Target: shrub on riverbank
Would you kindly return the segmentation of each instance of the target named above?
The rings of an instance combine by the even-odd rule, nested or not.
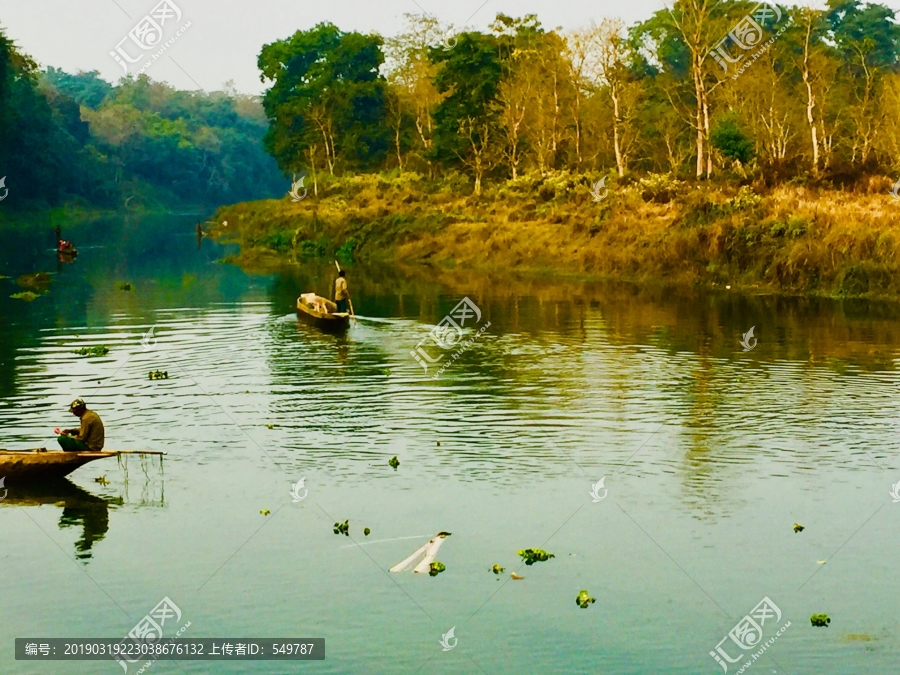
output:
[[[788,185],[767,189],[762,186],[683,182],[666,175],[650,175],[640,179],[607,177],[605,187],[597,187],[601,175],[558,172],[543,176],[524,176],[474,196],[463,175],[438,183],[413,173],[351,176],[319,183],[318,194],[294,203],[289,198],[237,204],[218,210],[216,233],[243,244],[238,261],[267,254],[293,260],[342,254],[367,259],[524,272],[553,272],[653,283],[735,286],[840,296],[900,296],[897,261],[900,250],[900,206],[877,181],[861,193]]]

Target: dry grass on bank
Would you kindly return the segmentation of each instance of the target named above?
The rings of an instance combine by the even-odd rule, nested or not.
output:
[[[219,210],[217,233],[243,244],[243,255],[284,259],[335,255],[450,268],[457,266],[496,272],[547,273],[618,279],[649,284],[721,285],[842,296],[900,296],[897,259],[900,247],[900,202],[884,192],[863,194],[786,185],[768,191],[747,186],[683,183],[662,175],[613,183],[601,201],[594,201],[590,187],[598,177],[560,173],[543,178],[527,177],[504,184],[480,197],[471,196],[463,178],[456,177],[436,185],[413,173],[400,176],[361,175],[340,179],[295,204],[289,198],[239,204]]]

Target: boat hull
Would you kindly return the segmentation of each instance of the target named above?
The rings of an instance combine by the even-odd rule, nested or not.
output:
[[[319,311],[313,307],[310,307],[308,302],[303,301],[313,294],[305,294],[297,300],[296,310],[298,317],[309,323],[327,331],[337,332],[346,330],[349,326],[350,322],[350,317],[346,314],[327,313]],[[337,308],[332,302],[316,296],[317,299],[324,302],[327,308]]]
[[[8,480],[7,486],[19,481],[41,480],[56,479],[66,476],[87,463],[99,459],[116,456],[117,452],[68,452],[56,451],[52,452],[20,451],[12,451],[0,450],[0,477]]]

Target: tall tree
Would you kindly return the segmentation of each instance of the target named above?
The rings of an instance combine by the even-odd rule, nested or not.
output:
[[[353,32],[343,32],[331,24],[323,23],[307,31],[298,31],[291,37],[264,46],[258,58],[262,81],[271,81],[272,85],[263,95],[263,105],[271,126],[265,138],[266,149],[275,157],[284,172],[300,171],[310,150],[321,143],[329,172],[334,173],[339,160],[360,168],[375,167],[383,160],[390,145],[390,130],[386,122],[386,82],[379,71],[384,60],[381,37]]]
[[[440,66],[434,78],[434,84],[438,92],[446,96],[434,109],[434,139],[432,157],[448,166],[456,165],[472,169],[476,194],[480,194],[483,176],[492,167],[501,135],[498,111],[498,96],[502,74],[500,44],[495,36],[471,32],[465,32],[457,36],[457,45],[448,51],[434,46],[430,51],[431,60]]]
[[[395,137],[395,146],[406,117],[410,117],[414,126],[416,142],[411,144],[413,153],[418,160],[427,163],[429,175],[434,176],[433,161],[431,155],[434,130],[434,111],[444,96],[436,90],[433,80],[439,67],[429,58],[429,50],[439,44],[447,30],[436,19],[427,15],[406,14],[407,30],[385,41],[387,78],[394,92],[393,110]]]

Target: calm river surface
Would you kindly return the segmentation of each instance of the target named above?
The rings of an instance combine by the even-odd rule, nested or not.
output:
[[[301,290],[329,291],[334,266],[301,264],[284,273],[251,275],[219,261],[229,248],[193,237],[194,216],[86,224],[63,232],[81,251],[74,264],[57,265],[49,224],[32,234],[0,233],[0,448],[54,447],[53,427],[75,425],[66,405],[81,395],[106,421],[107,448],[164,450],[165,462],[100,460],[81,468],[59,487],[8,485],[0,507],[0,672],[19,675],[121,673],[119,664],[95,661],[28,663],[14,660],[15,637],[123,637],[166,596],[181,609],[184,637],[325,637],[327,659],[315,662],[155,662],[150,673],[677,673],[723,673],[712,651],[734,672],[774,639],[745,673],[830,674],[897,672],[900,506],[889,493],[898,480],[900,313],[893,305],[715,295],[684,296],[575,284],[510,281],[444,271],[415,279],[394,268],[349,266],[350,289],[360,321],[341,337],[298,322],[291,305]],[[409,353],[467,295],[483,315],[465,334],[475,342],[436,380]],[[387,571],[439,531],[451,532],[437,556],[447,570],[438,576]],[[49,293],[29,303],[12,299],[18,274],[52,271]],[[524,567],[516,551],[531,547],[551,551],[556,558]],[[109,345],[107,357],[81,357],[74,349]],[[582,588],[597,600],[583,610],[572,601]],[[758,344],[745,352],[739,341],[752,325]],[[812,613],[829,614],[828,628],[811,627]],[[348,519],[351,536],[334,535],[332,524]],[[429,340],[422,344],[432,357],[451,357]],[[303,477],[305,498],[295,502],[290,489]],[[145,350],[140,340],[152,326],[156,344]],[[149,370],[167,370],[169,379],[150,381]]]

